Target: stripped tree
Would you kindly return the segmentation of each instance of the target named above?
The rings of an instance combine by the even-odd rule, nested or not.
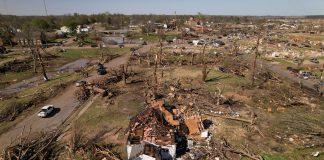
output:
[[[257,59],[259,55],[258,49],[259,47],[261,35],[261,30],[258,34],[256,47],[255,48],[255,55],[253,64],[252,77],[252,86],[254,86],[255,80],[255,73],[257,61]]]

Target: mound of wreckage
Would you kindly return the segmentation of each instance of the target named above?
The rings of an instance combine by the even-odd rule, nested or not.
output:
[[[176,107],[168,104],[163,100],[153,100],[148,103],[145,110],[131,119],[128,130],[128,136],[127,151],[128,159],[140,160],[143,159],[152,159],[171,160],[184,153],[195,145],[198,145],[202,143],[208,143],[212,137],[207,130],[203,127],[203,123],[201,117],[198,113],[188,114],[184,113],[184,108]]]

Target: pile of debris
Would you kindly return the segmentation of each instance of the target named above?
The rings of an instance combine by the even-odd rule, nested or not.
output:
[[[56,144],[56,140],[59,136],[61,133],[60,129],[59,131],[49,132],[40,133],[40,134],[32,138],[28,137],[31,135],[27,135],[26,139],[22,137],[18,137],[15,141],[11,142],[11,145],[5,148],[3,152],[2,158],[5,160],[10,159],[54,159],[57,155],[56,150],[57,152],[58,145]],[[23,129],[22,134],[24,131]]]
[[[144,159],[149,157],[159,159],[174,159],[189,148],[193,147],[195,145],[203,143],[210,140],[210,133],[202,126],[202,120],[199,114],[188,115],[183,112],[184,110],[168,104],[163,101],[165,100],[154,100],[149,102],[145,110],[141,113],[131,119],[128,130],[128,142],[127,149],[128,159]]]

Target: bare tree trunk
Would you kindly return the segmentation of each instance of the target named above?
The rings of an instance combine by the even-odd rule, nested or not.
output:
[[[203,51],[201,55],[201,64],[204,65],[205,61],[204,63],[205,51],[207,44],[208,43],[205,43],[203,49]]]
[[[205,49],[207,45],[207,42],[204,46],[201,59],[202,61],[203,68],[202,73],[203,74],[202,77],[203,82],[205,82],[210,71],[209,69],[207,72],[207,65],[205,63],[204,59],[205,53]]]
[[[209,69],[207,72],[207,66],[208,65],[204,64],[202,72],[202,81],[205,82],[210,71]]]
[[[32,54],[33,62],[33,72],[36,73],[37,73],[36,64],[37,66],[36,62],[36,59],[35,54]]]
[[[40,53],[39,50],[38,45],[37,48],[36,52],[38,56],[39,61],[42,71],[42,75],[43,73],[44,80],[47,80],[45,81],[49,80],[48,76],[47,76],[45,67]]]
[[[157,51],[155,58],[155,62],[154,71],[154,75],[156,86],[158,83],[157,77],[157,73],[158,59],[158,52]]]
[[[192,55],[190,64],[193,65],[194,61],[194,53],[192,51]]]
[[[258,52],[259,45],[260,41],[261,33],[259,33],[257,41],[256,49],[254,50],[256,50],[255,53],[255,57],[253,65],[252,78],[252,86],[254,86],[255,80],[255,73],[257,58],[259,53]]]
[[[125,68],[125,65],[122,65],[121,67],[123,75],[124,84],[127,84],[127,65]]]
[[[102,45],[100,43],[99,47],[99,51],[101,54],[101,59],[104,60],[104,55]]]
[[[161,39],[160,42],[160,53],[158,59],[160,65],[162,65],[162,59],[163,47],[163,43]]]
[[[30,40],[28,38],[27,43],[27,44],[31,52],[31,54],[33,61],[33,72],[36,73],[37,73],[36,65],[38,65],[36,63],[37,59],[35,51],[32,47]]]

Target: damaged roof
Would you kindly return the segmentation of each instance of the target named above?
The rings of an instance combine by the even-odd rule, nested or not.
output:
[[[129,135],[128,139],[130,144],[138,144],[144,141],[159,145],[166,145],[175,144],[175,136],[174,132],[175,132],[174,128],[166,122],[160,110],[152,108],[148,108],[145,110],[140,114],[131,119],[128,131]]]

